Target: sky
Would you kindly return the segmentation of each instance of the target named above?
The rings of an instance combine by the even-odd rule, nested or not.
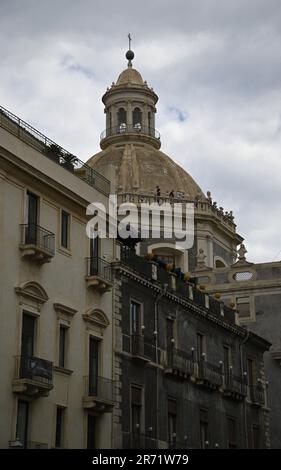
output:
[[[248,261],[259,262],[281,260],[281,4],[280,0],[144,0],[140,2],[108,0],[47,0],[0,0],[0,104],[32,125],[56,142],[85,161],[99,150],[99,136],[106,125],[101,96],[126,66],[125,54],[128,47],[128,32],[132,37],[132,48],[135,53],[134,66],[158,95],[156,126],[161,132],[162,149],[191,175],[205,192],[210,190],[214,201],[227,210],[233,210],[238,231],[245,239]]]

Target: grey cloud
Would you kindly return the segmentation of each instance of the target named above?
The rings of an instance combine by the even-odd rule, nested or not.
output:
[[[99,134],[105,126],[101,95],[126,65],[124,54],[127,48],[127,34],[131,30],[136,57],[134,64],[159,96],[157,123],[162,135],[162,148],[194,177],[204,191],[211,190],[215,199],[228,210],[234,209],[239,231],[247,239],[249,259],[256,260],[271,260],[281,249],[278,235],[281,228],[280,206],[281,178],[280,144],[281,62],[280,58],[281,40],[281,4],[279,0],[237,0],[233,2],[222,0],[158,0],[141,2],[88,0],[81,1],[67,0],[40,2],[33,0],[0,0],[0,103],[30,122],[59,143],[85,159],[98,151]]]

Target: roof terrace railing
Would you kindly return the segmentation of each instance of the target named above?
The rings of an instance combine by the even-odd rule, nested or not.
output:
[[[91,186],[100,192],[106,195],[110,194],[110,184],[109,180],[82,161],[77,157],[66,150],[24,121],[0,105],[0,126],[21,140],[61,166],[74,174]]]

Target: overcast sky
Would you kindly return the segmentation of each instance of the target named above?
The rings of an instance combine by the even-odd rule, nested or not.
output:
[[[214,199],[227,210],[233,210],[239,233],[245,238],[249,262],[281,260],[281,1],[276,0],[143,0],[139,2],[108,0],[0,0],[0,104],[30,123],[59,144],[85,160],[99,150],[99,135],[106,125],[101,96],[126,65],[124,54],[128,48],[127,35],[130,30],[133,39],[132,48],[135,53],[134,66],[154,89],[159,97],[156,125],[162,135],[162,150],[188,171],[205,192],[210,190]]]

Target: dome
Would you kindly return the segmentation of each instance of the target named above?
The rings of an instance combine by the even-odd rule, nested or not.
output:
[[[176,198],[178,192],[184,198],[193,200],[196,198],[205,199],[205,196],[201,189],[189,174],[164,153],[148,144],[139,145],[132,143],[125,143],[121,146],[113,145],[98,153],[88,160],[87,164],[113,181],[113,190],[117,193],[134,193],[146,195],[154,195],[156,185],[160,186],[161,196],[168,196],[171,190],[173,190]]]
[[[130,83],[130,84],[139,85],[143,86],[144,84],[141,74],[135,69],[131,67],[128,67],[128,68],[121,72],[121,73],[118,78],[116,85],[124,85]]]

